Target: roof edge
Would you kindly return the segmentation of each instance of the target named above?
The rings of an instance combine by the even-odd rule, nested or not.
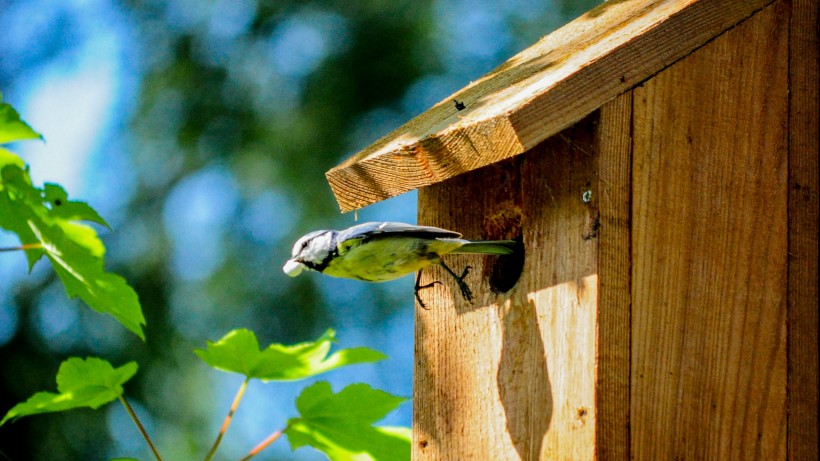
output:
[[[542,39],[484,76],[327,172],[326,176],[343,213],[425,186],[430,185],[525,152],[547,138],[572,125],[616,96],[636,86],[768,5],[775,0],[610,0]],[[467,106],[459,111],[453,103],[454,98]]]

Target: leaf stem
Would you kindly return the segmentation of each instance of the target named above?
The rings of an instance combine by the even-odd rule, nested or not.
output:
[[[241,385],[233,401],[228,414],[224,420],[221,428],[214,443],[204,459],[206,461],[210,461],[218,448],[218,447],[232,420],[234,414],[247,388],[250,378],[246,378]]]
[[[34,249],[42,249],[42,242],[37,242],[35,243],[24,244],[17,247],[0,247],[0,252],[5,252],[25,250]]]
[[[247,461],[259,453],[270,445],[274,442],[286,431],[287,431],[290,426],[291,425],[287,425],[286,427],[280,430],[274,432],[261,442],[257,445],[244,457],[239,460],[241,461]]]
[[[118,395],[119,399],[126,409],[129,415],[132,419],[138,428],[144,439],[145,439],[154,455],[158,461],[162,461],[162,459],[151,439],[144,427],[139,420],[136,414],[123,395]]]

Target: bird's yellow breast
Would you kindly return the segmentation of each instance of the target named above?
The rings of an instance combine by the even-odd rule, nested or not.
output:
[[[439,262],[441,255],[446,254],[464,244],[457,241],[422,239],[411,237],[391,237],[371,240],[364,243],[360,241],[345,242],[339,246],[339,255],[331,261],[323,273],[331,276],[377,282],[392,280]]]

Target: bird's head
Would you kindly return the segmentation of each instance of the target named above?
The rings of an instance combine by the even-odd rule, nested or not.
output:
[[[300,238],[295,244],[292,250],[292,257],[283,265],[283,270],[288,276],[295,277],[305,270],[315,270],[321,272],[328,263],[333,253],[335,252],[334,231],[328,230],[319,230],[307,234]]]

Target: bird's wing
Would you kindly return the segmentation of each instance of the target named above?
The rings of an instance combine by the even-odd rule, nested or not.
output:
[[[340,252],[344,252],[353,244],[360,241],[391,236],[396,236],[426,238],[432,239],[437,238],[457,238],[462,237],[460,233],[435,227],[427,226],[419,226],[394,222],[368,222],[351,227],[340,232],[338,236],[337,243]]]

